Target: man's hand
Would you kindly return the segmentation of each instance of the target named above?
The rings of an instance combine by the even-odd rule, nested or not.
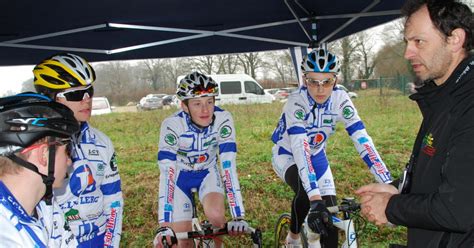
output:
[[[374,184],[370,184],[363,186],[354,192],[357,193],[355,194],[362,195],[368,192],[376,193],[380,193],[384,192],[394,194],[398,194],[398,189],[392,185],[391,184],[373,183]]]
[[[248,229],[249,227],[248,223],[244,220],[233,220],[229,222],[228,221],[227,226],[228,234],[231,235],[231,236],[244,234]]]
[[[163,248],[165,243],[168,247],[176,247],[177,245],[177,239],[175,234],[173,230],[169,227],[161,227],[156,231],[156,235],[153,241],[154,248]]]
[[[315,200],[310,202],[310,210],[307,217],[307,223],[309,227],[313,232],[321,234],[323,236],[327,236],[328,234],[328,230],[327,230],[332,224],[332,218],[330,213],[326,207],[324,201],[322,200]]]
[[[385,225],[389,223],[385,213],[386,207],[387,209],[388,202],[393,195],[398,194],[398,190],[394,186],[387,184],[370,184],[360,188],[355,192],[361,196],[360,202],[361,204],[361,211],[364,216],[371,222],[377,225]]]

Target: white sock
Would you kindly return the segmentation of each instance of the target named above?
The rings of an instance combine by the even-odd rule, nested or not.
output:
[[[288,232],[288,234],[286,238],[286,244],[299,245],[301,245],[301,241],[300,238],[296,239],[291,238],[290,234]]]

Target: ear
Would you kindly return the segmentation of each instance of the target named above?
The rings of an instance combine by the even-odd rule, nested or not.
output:
[[[450,45],[453,52],[459,52],[459,50],[463,49],[463,45],[465,41],[466,37],[466,35],[465,30],[464,30],[460,28],[457,28],[452,31],[450,36],[448,38],[448,44]]]
[[[184,101],[181,101],[181,107],[185,112],[189,114],[189,110],[187,104],[184,103]]]
[[[32,150],[30,154],[29,153],[28,161],[33,164],[37,166],[39,172],[43,174],[47,173],[49,154],[48,146],[46,145],[42,145],[36,149]]]

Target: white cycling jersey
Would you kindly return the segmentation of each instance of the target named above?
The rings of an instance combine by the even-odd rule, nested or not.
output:
[[[57,203],[53,199],[52,205],[48,205],[43,201],[39,202],[35,209],[35,214],[36,218],[29,215],[27,213],[5,185],[0,180],[0,247],[77,247],[77,243],[74,235],[69,231],[64,231],[64,219],[61,211]]]
[[[159,223],[187,220],[191,220],[192,210],[190,201],[191,193],[191,188],[197,188],[201,201],[208,192],[217,192],[226,193],[232,217],[244,217],[244,210],[236,168],[236,156],[237,148],[235,138],[235,129],[232,117],[230,113],[215,106],[213,121],[210,126],[202,129],[193,124],[189,115],[183,111],[179,111],[172,116],[164,120],[161,126],[159,142],[158,161],[160,172],[159,210]],[[220,168],[216,165],[220,161]]]
[[[119,247],[121,235],[122,223],[123,201],[121,189],[121,183],[113,146],[111,141],[106,135],[84,122],[81,126],[81,131],[79,136],[73,141],[74,147],[72,157],[73,164],[72,169],[69,173],[69,177],[65,182],[65,187],[54,191],[55,197],[61,207],[66,223],[66,228],[70,228],[76,237],[80,247]]]
[[[10,248],[13,247],[47,247],[48,241],[46,229],[37,219],[29,215],[5,185],[0,180],[0,247]]]
[[[272,150],[273,155],[272,164],[277,174],[284,180],[286,171],[290,166],[296,163],[303,186],[309,197],[316,195],[335,195],[334,181],[325,152],[326,140],[335,132],[336,122],[343,122],[347,132],[351,138],[360,156],[368,166],[378,182],[387,183],[391,182],[390,173],[376,150],[371,138],[367,133],[364,125],[347,93],[336,86],[328,100],[323,104],[317,104],[308,93],[307,88],[303,86],[299,91],[292,93],[289,97],[277,126],[272,135],[272,140],[275,144]]]

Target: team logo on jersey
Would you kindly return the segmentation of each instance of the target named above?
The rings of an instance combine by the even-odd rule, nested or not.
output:
[[[173,146],[177,144],[177,137],[173,134],[169,133],[167,134],[166,134],[165,138],[165,142],[169,145]]]
[[[353,107],[349,106],[345,106],[342,111],[343,116],[345,119],[349,119],[353,117],[355,113]]]
[[[322,144],[323,144],[327,137],[325,133],[323,132],[319,132],[315,134],[314,138],[311,139],[311,145],[317,147],[318,147]]]
[[[116,156],[115,151],[111,158],[110,163],[110,167],[112,171],[117,171],[118,165]]]
[[[103,163],[99,163],[97,166],[97,170],[96,175],[99,176],[103,176],[104,174],[105,164]]]
[[[223,138],[229,138],[227,137],[231,136],[232,132],[232,128],[230,126],[227,125],[223,126],[220,130],[220,137]]]
[[[294,113],[295,118],[299,120],[304,120],[305,115],[303,110],[301,109],[297,109]]]
[[[435,154],[436,150],[436,149],[433,145],[434,138],[433,138],[431,133],[428,134],[424,136],[422,143],[422,151],[426,154],[431,157]]]
[[[69,186],[71,190],[72,193],[76,196],[93,192],[96,190],[96,183],[90,168],[87,164],[86,164],[79,166],[73,173],[70,180]]]
[[[67,212],[64,214],[65,218],[65,219],[67,222],[79,220],[81,219],[79,213],[80,212],[76,209],[73,208],[71,209]]]

